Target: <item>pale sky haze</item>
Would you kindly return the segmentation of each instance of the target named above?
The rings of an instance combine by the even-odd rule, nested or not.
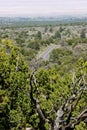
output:
[[[56,15],[73,14],[87,14],[87,0],[0,0],[0,16],[35,16]]]

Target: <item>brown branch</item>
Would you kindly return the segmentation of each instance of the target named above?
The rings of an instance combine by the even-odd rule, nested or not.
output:
[[[31,100],[34,104],[38,114],[40,121],[38,125],[39,129],[44,130],[45,130],[45,122],[49,121],[47,120],[49,119],[46,119],[45,115],[40,105],[39,99],[38,98],[39,94],[38,89],[36,84],[36,80],[35,75],[34,76],[35,71],[31,74],[30,79],[30,96]],[[33,92],[33,87],[35,87],[35,91]],[[33,93],[35,93],[35,95],[33,95]],[[34,97],[35,96],[35,99]]]
[[[67,126],[70,122],[72,115],[73,110],[75,109],[78,103],[81,98],[82,92],[77,96],[79,97],[75,98],[75,100],[74,104],[71,104],[70,111],[67,118],[66,122]]]
[[[77,118],[77,119],[72,125],[74,129],[75,127],[75,126],[79,124],[81,121],[85,121],[87,118],[87,109],[85,109]]]
[[[81,98],[83,91],[81,92],[80,93],[77,98],[76,102],[74,103],[72,107],[72,111],[75,109],[78,103]]]
[[[46,120],[44,115],[40,106],[39,101],[40,100],[36,99],[36,106],[38,114],[40,118],[44,123],[45,121]]]
[[[33,78],[34,72],[33,72],[30,77],[30,98],[31,100],[34,104],[35,106],[36,102],[36,101],[33,96],[33,87],[32,83],[33,85],[32,81],[33,83]]]

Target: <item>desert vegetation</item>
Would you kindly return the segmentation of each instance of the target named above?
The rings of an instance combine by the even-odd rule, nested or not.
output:
[[[34,25],[30,25],[30,27],[28,23],[25,27],[25,24],[21,25],[16,23],[10,26],[6,25],[0,25],[0,130],[26,130],[26,128],[30,128],[34,130],[87,130],[87,55],[87,23],[66,23],[58,24],[54,22],[52,24],[40,22],[35,25],[34,21]],[[51,46],[53,47],[55,45],[59,45],[54,49],[49,53],[45,56],[49,55],[48,59],[44,60],[44,58],[40,56],[45,50]]]

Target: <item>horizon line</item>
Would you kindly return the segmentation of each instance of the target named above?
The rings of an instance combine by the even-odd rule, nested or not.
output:
[[[49,13],[51,14],[2,14],[4,15],[0,14],[0,17],[52,17],[65,16],[79,16],[77,15],[83,16],[87,16],[87,13],[75,13],[77,14],[73,13],[64,13],[66,14],[62,13],[61,14],[55,13],[57,14],[53,13]]]

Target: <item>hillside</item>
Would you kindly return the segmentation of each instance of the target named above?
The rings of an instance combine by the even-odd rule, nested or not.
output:
[[[11,21],[13,25],[9,26],[11,24],[8,20],[8,25],[6,19],[8,18],[4,19],[5,23],[0,25],[0,130],[28,130],[26,129],[35,130],[87,130],[87,26],[85,22],[81,23],[75,22],[71,24],[71,22],[62,24],[49,24],[49,21],[45,26],[44,21],[37,25],[37,22],[35,22],[34,26],[28,26],[29,22],[26,26],[27,19],[23,19],[24,24],[23,25],[20,23],[20,19],[15,19],[21,24],[17,24],[17,22]]]

